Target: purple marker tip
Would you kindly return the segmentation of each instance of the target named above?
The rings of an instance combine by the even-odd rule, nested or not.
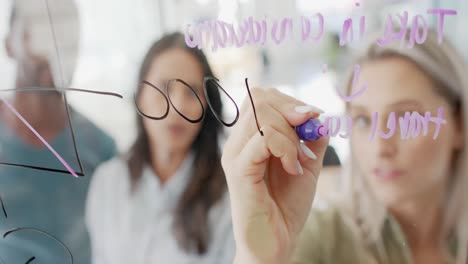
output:
[[[319,131],[319,130],[322,126],[322,125],[318,119],[311,118],[306,122],[300,125],[295,128],[297,134],[301,140],[306,141],[314,141],[319,139],[322,135]]]

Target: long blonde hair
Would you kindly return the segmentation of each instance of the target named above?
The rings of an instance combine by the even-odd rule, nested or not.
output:
[[[420,45],[416,45],[411,49],[405,46],[400,46],[400,42],[389,44],[383,47],[376,44],[377,36],[372,37],[363,52],[355,62],[360,64],[371,61],[379,60],[390,57],[396,57],[408,59],[434,80],[436,92],[443,96],[449,103],[458,108],[458,113],[463,122],[464,130],[464,137],[468,140],[468,94],[465,90],[468,86],[468,72],[465,64],[459,53],[445,40],[439,45],[437,32],[429,29],[426,41]],[[343,186],[346,198],[341,211],[343,218],[349,223],[360,242],[377,245],[378,252],[386,259],[383,246],[382,230],[388,215],[385,206],[381,204],[372,192],[364,178],[355,165],[355,161],[352,154],[350,159],[345,165]],[[465,147],[456,155],[454,163],[444,206],[443,235],[446,239],[451,231],[456,235],[457,247],[456,263],[466,264],[468,244],[468,202],[466,193],[468,192],[468,177],[467,173],[468,158]],[[342,87],[346,88],[346,94],[350,93],[352,78],[352,71],[347,74]]]

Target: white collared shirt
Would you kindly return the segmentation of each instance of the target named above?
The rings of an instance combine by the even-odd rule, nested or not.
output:
[[[131,192],[130,176],[128,167],[125,161],[118,157],[104,164],[97,169],[92,181],[88,196],[86,220],[91,239],[92,246],[93,264],[117,264],[122,263],[147,264],[151,263],[172,264],[215,264],[232,263],[235,252],[235,245],[233,235],[228,192],[209,211],[209,225],[211,232],[211,240],[206,254],[200,256],[193,253],[188,253],[179,247],[172,231],[174,218],[173,211],[189,180],[191,175],[194,156],[190,153],[173,177],[162,186],[158,178],[149,166],[145,166],[142,175],[133,192]]]

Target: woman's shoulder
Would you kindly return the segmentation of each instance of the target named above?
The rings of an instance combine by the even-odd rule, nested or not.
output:
[[[108,254],[106,252],[110,247],[115,246],[114,242],[116,229],[121,231],[122,221],[122,213],[125,207],[125,202],[128,198],[126,194],[128,176],[126,162],[120,157],[115,157],[110,160],[101,164],[95,171],[91,179],[91,184],[88,193],[86,205],[86,213],[85,215],[87,228],[89,232],[92,243],[104,251],[100,253]]]
[[[105,162],[104,162],[98,166],[93,176],[94,177],[113,177],[112,175],[113,173],[124,174],[128,174],[128,166],[126,161],[123,156],[119,155],[118,155]]]
[[[308,235],[318,236],[325,238],[326,237],[329,243],[333,243],[333,241],[336,237],[340,237],[346,234],[350,231],[344,220],[339,208],[337,205],[328,205],[325,207],[313,208],[310,213],[301,234],[305,239],[309,239]]]
[[[105,225],[109,225],[108,219],[114,219],[110,222],[114,224],[118,218],[115,218],[129,196],[129,175],[127,166],[125,160],[120,157],[115,157],[110,160],[101,164],[96,170],[93,175],[87,197],[86,214],[87,222],[90,227],[98,225],[103,229]],[[105,222],[108,224],[103,224]]]
[[[118,155],[105,162],[102,163],[96,170],[96,175],[99,171],[118,170],[122,170],[123,168],[127,169],[127,162],[123,156],[122,155]]]
[[[294,264],[319,263],[359,263],[356,252],[354,248],[356,244],[351,228],[337,205],[330,205],[324,208],[313,208],[301,233],[299,238],[294,256]]]

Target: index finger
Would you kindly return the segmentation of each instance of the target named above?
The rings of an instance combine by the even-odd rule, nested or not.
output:
[[[256,106],[266,103],[281,114],[288,122],[292,126],[297,126],[305,122],[311,118],[317,118],[319,114],[323,113],[324,111],[318,107],[311,105],[305,103],[281,92],[274,88],[263,89],[261,88],[256,88],[249,90],[248,97],[244,101],[241,107],[241,112],[244,113],[248,111],[255,111]]]
[[[240,111],[241,117],[231,133],[231,135],[225,145],[225,149],[230,149],[234,156],[240,148],[256,133],[260,132],[262,126],[280,127],[284,124],[290,124],[292,133],[293,127],[303,123],[309,119],[314,118],[318,116],[318,112],[323,112],[315,107],[306,105],[302,102],[273,89],[268,89],[254,88],[249,94],[248,98],[245,99]]]

